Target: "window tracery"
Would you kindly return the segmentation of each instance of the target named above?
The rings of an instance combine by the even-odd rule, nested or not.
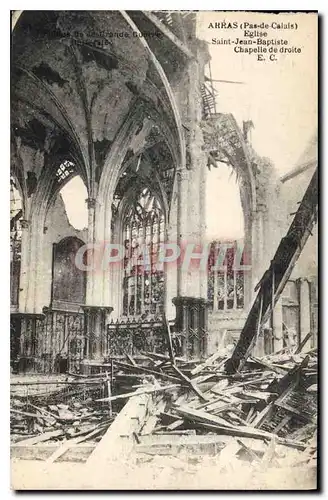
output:
[[[130,318],[142,318],[155,317],[163,312],[165,286],[164,271],[159,269],[157,265],[160,246],[164,241],[165,225],[164,214],[158,199],[146,187],[130,206],[124,217],[123,226],[123,237],[125,249],[125,256],[123,260],[123,316]]]
[[[226,254],[221,266],[217,265],[220,251],[222,243],[218,242],[212,242],[208,268],[208,297],[213,311],[217,311],[240,310],[244,308],[245,282],[244,270],[242,269],[244,257],[239,255],[240,251],[238,247],[238,242],[234,241],[230,248],[226,248]],[[226,247],[226,242],[222,244]],[[217,269],[212,268],[217,267]]]

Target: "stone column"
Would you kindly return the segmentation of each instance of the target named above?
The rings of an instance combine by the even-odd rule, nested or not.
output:
[[[19,289],[19,311],[24,312],[26,311],[27,297],[27,293],[29,257],[29,230],[30,224],[28,220],[21,220],[22,237],[21,238],[21,255]]]
[[[178,195],[177,238],[181,253],[181,258],[178,264],[178,295],[173,301],[176,307],[176,330],[184,335],[184,354],[188,356],[200,356],[208,344],[204,340],[207,329],[207,315],[204,310],[207,304],[207,279],[208,243],[205,239],[206,218],[205,214],[206,178],[207,161],[203,149],[204,141],[201,128],[202,112],[202,102],[200,90],[204,75],[204,69],[202,61],[204,55],[200,51],[198,61],[191,61],[187,69],[185,105],[182,111],[186,134],[186,168],[178,171]],[[188,254],[199,258],[186,258]]]
[[[280,297],[274,308],[272,316],[273,341],[274,352],[280,351],[283,347],[283,328],[282,305],[282,298]]]
[[[185,356],[187,353],[189,341],[189,326],[188,299],[180,296],[173,299],[172,301],[176,308],[176,318],[175,327],[177,331],[182,337],[182,352]]]
[[[178,279],[178,268],[177,261],[173,262],[165,263],[164,268],[164,272],[166,281],[165,294],[165,307],[166,315],[168,320],[174,320],[176,312],[175,307],[172,301],[177,295]],[[175,244],[177,240],[178,214],[178,199],[177,192],[175,191],[172,198],[171,207],[169,216],[169,220],[167,224],[167,234],[166,241],[171,244],[171,243]]]
[[[83,306],[85,318],[85,323],[84,321],[87,346],[87,357],[92,360],[103,361],[103,358],[106,353],[106,343],[107,321],[109,316],[113,309],[111,307],[87,306]]]
[[[122,312],[123,290],[123,262],[124,256],[122,256],[120,261],[108,264],[107,269],[103,271],[104,306],[110,304],[113,308],[113,313],[111,317],[114,321],[120,318]],[[108,232],[106,238],[107,241],[112,243],[115,245],[123,245],[123,231],[120,219],[117,216],[114,222],[113,232],[109,220],[108,223]],[[109,214],[107,214],[107,221],[109,218]]]
[[[37,276],[38,272],[37,268],[38,264],[38,240],[39,236],[36,229],[38,225],[34,220],[28,223],[27,235],[24,244],[24,246],[28,255],[24,263],[26,274],[24,281],[24,288],[23,295],[25,300],[22,306],[22,312],[34,314],[35,310],[35,297],[37,286]],[[42,227],[37,228],[42,232]],[[23,241],[22,243],[22,250],[23,248]]]
[[[39,340],[36,335],[36,321],[39,319],[44,320],[45,316],[44,314],[40,314],[18,313],[15,320],[20,322],[20,341],[18,361],[19,371],[22,372],[33,371],[35,367],[34,365],[35,359],[37,356],[37,352],[34,351],[35,347],[37,350],[37,344]]]
[[[177,297],[172,300],[176,308],[176,330],[182,337],[182,354],[188,358],[198,358],[201,356],[206,356],[208,350],[207,327],[207,309],[208,305],[206,300],[201,298],[187,297]]]
[[[94,295],[95,281],[96,271],[94,268],[97,262],[96,256],[97,255],[93,249],[89,249],[88,254],[88,261],[87,263],[90,268],[87,272],[86,297],[86,303],[92,305],[94,304]],[[88,209],[88,243],[90,246],[95,243],[95,214],[96,200],[93,198],[88,198],[86,201]]]
[[[106,335],[108,318],[113,309],[112,307],[104,304],[104,281],[105,273],[109,271],[102,268],[105,247],[104,234],[100,229],[101,222],[98,211],[98,222],[96,219],[96,201],[93,197],[86,200],[88,208],[88,243],[90,247],[88,254],[88,265],[91,269],[87,271],[86,305],[82,306],[84,311],[84,328],[87,345],[86,353],[86,357],[91,360],[96,360],[102,363],[106,350]],[[98,241],[102,237],[104,241]],[[92,251],[92,245],[94,245],[94,251]],[[99,236],[97,241],[96,232]]]

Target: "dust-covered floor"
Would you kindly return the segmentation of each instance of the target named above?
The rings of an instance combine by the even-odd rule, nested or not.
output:
[[[317,488],[317,473],[315,460],[309,463],[299,464],[297,450],[290,450],[287,455],[279,460],[279,466],[243,461],[224,453],[214,457],[160,456],[140,456],[133,454],[124,462],[107,463],[101,470],[94,468],[90,469],[86,464],[68,463],[63,462],[48,464],[46,462],[12,459],[11,480],[11,485],[14,490],[29,489],[69,489],[86,490],[90,489],[145,490],[197,490],[201,489],[218,490],[312,490]]]

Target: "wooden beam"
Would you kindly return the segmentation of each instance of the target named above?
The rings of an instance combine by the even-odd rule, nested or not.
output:
[[[158,19],[155,15],[148,11],[143,11],[143,14],[162,32],[178,49],[182,51],[184,55],[188,57],[190,59],[195,59],[194,55],[186,45],[175,35]]]
[[[175,382],[179,381],[179,378],[169,375],[160,371],[152,370],[144,367],[140,365],[141,366],[134,366],[127,363],[116,361],[116,365],[120,367],[143,373],[144,374],[149,374]]]
[[[135,443],[134,434],[139,432],[143,425],[146,417],[149,404],[151,400],[151,395],[147,394],[142,394],[130,398],[100,441],[93,452],[87,460],[87,465],[90,471],[104,467],[108,461],[114,461],[130,453]]]
[[[35,445],[39,443],[44,442],[52,438],[57,437],[58,437],[64,434],[64,431],[61,429],[57,429],[59,430],[49,431],[34,437],[23,440],[20,441],[16,443],[16,445],[23,446],[30,446]]]
[[[191,421],[203,423],[207,423],[215,425],[223,426],[229,428],[235,428],[231,423],[224,419],[215,415],[206,412],[202,410],[197,410],[187,407],[182,406],[174,408],[176,413],[181,417]]]
[[[219,350],[207,359],[204,363],[200,364],[193,369],[190,373],[192,376],[196,375],[201,372],[201,371],[215,362],[218,358],[222,356],[222,352]]]
[[[204,394],[203,394],[197,386],[196,383],[189,379],[176,365],[172,365],[175,372],[179,375],[181,379],[185,381],[197,395],[199,397],[204,401],[208,401],[210,399]]]
[[[137,396],[141,394],[148,394],[160,392],[171,389],[177,388],[180,386],[177,384],[173,384],[163,387],[159,386],[145,387],[139,390],[127,393],[109,397],[98,399],[97,398],[96,402],[100,402],[113,401],[120,399],[128,399],[128,398]]]
[[[80,443],[92,437],[94,437],[104,430],[105,425],[99,425],[92,431],[86,435],[67,440],[66,440],[56,449],[54,453],[47,458],[47,463],[52,463],[56,461],[66,453],[71,447]]]
[[[228,373],[232,373],[241,370],[250,354],[257,340],[257,332],[258,322],[262,327],[268,319],[272,311],[272,305],[276,304],[310,235],[317,218],[318,194],[318,173],[316,169],[301,202],[293,220],[285,236],[281,240],[276,251],[269,268],[264,274],[260,281],[258,293],[249,312],[237,344],[230,359],[225,363],[225,368]],[[274,301],[272,301],[272,297],[273,275],[274,277]]]

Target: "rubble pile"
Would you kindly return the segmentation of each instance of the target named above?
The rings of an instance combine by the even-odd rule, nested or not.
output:
[[[11,442],[16,443],[28,443],[37,437],[37,442],[58,442],[80,436],[87,436],[91,433],[94,440],[100,439],[121,408],[117,404],[114,412],[112,406],[109,413],[108,405],[101,404],[95,401],[100,396],[105,394],[105,382],[98,378],[90,384],[72,385],[68,381],[67,386],[57,392],[44,395],[41,391],[39,396],[34,390],[33,396],[23,395],[21,390],[18,395],[13,389],[11,397],[11,417],[10,421],[11,427]]]
[[[192,430],[197,434],[215,433],[220,435],[259,439],[268,443],[272,438],[278,443],[300,450],[304,450],[316,431],[317,423],[317,351],[313,350],[307,353],[292,354],[287,351],[259,359],[252,357],[248,360],[242,372],[229,375],[225,372],[224,366],[227,359],[227,350],[215,354],[203,363],[187,361],[176,358],[173,363],[169,357],[152,353],[143,353],[149,359],[146,366],[124,363],[117,363],[124,369],[153,375],[155,379],[154,392],[157,386],[157,400],[151,426],[147,421],[144,426],[148,434],[168,433],[183,434]],[[165,382],[170,382],[173,386],[165,386]],[[141,434],[146,434],[144,429]]]
[[[298,463],[314,463],[316,459],[317,399],[317,350],[313,349],[305,353],[285,349],[279,353],[260,358],[250,356],[240,372],[228,374],[225,367],[233,345],[220,350],[205,360],[199,361],[175,357],[172,349],[167,355],[150,352],[140,352],[139,357],[111,360],[112,370],[110,382],[106,373],[85,377],[83,385],[68,386],[65,390],[65,401],[62,390],[47,396],[13,397],[11,403],[11,420],[12,442],[18,444],[53,443],[59,441],[60,450],[52,455],[54,460],[72,445],[88,440],[96,446],[98,441],[104,438],[113,421],[120,415],[120,411],[129,400],[146,394],[150,403],[147,408],[146,415],[136,432],[125,428],[122,435],[131,435],[136,455],[141,462],[149,460],[149,456],[167,455],[176,456],[184,452],[189,457],[206,454],[218,457],[232,451],[235,457],[255,462],[276,464],[286,458],[282,450],[287,449],[297,454]],[[136,422],[136,416],[131,415],[131,421]]]

